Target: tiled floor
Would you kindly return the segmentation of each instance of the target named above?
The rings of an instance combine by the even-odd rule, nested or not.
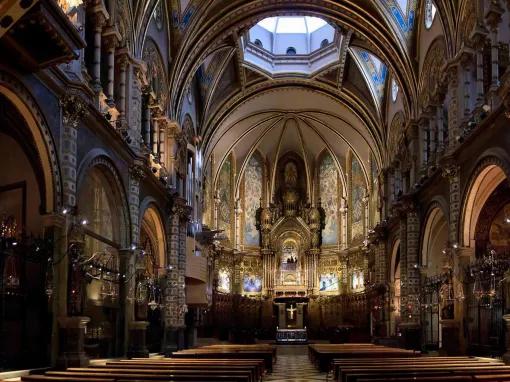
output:
[[[308,349],[306,345],[277,345],[277,361],[273,368],[273,373],[266,376],[265,381],[283,382],[326,381],[326,373],[320,373],[309,360],[308,355]]]

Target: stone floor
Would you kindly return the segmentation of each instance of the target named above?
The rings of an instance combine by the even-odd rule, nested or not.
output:
[[[327,373],[320,373],[309,360],[308,355],[308,350],[307,345],[277,345],[277,361],[273,368],[273,373],[267,375],[264,381],[285,382],[327,381],[326,380]]]

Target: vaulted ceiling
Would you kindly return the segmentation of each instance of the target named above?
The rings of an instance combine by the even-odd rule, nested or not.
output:
[[[409,117],[417,115],[413,101],[417,95],[417,74],[413,41],[416,21],[423,1],[413,0],[349,0],[327,1],[307,0],[255,1],[235,0],[226,1],[212,0],[198,3],[182,37],[181,46],[174,57],[170,83],[172,93],[170,109],[176,119],[182,119],[183,106],[191,88],[196,91],[200,113],[199,133],[203,139],[205,159],[214,151],[223,157],[233,150],[242,162],[255,149],[276,157],[277,142],[284,142],[280,147],[280,151],[292,142],[294,151],[305,150],[312,156],[324,149],[332,150],[341,158],[347,148],[352,149],[367,167],[370,152],[380,169],[383,165],[387,141],[387,125],[385,117],[385,106],[391,94],[391,83],[396,82],[403,100],[403,111]],[[315,72],[307,75],[292,73],[274,76],[244,61],[243,39],[249,35],[249,30],[261,20],[276,16],[311,16],[321,18],[334,28],[339,37],[335,40],[338,59]],[[282,139],[290,130],[301,134],[301,139]]]

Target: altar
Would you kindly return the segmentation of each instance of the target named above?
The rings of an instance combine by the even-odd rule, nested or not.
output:
[[[308,342],[307,333],[307,329],[277,329],[276,338],[276,343],[298,343],[302,344]]]

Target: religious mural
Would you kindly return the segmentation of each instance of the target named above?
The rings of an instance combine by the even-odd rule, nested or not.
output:
[[[226,237],[230,239],[231,237],[231,229],[232,207],[233,203],[232,196],[232,181],[231,177],[232,171],[232,161],[230,155],[224,163],[219,174],[217,190],[219,200],[218,213],[218,229],[223,230]]]
[[[262,290],[262,282],[261,278],[255,275],[251,274],[245,274],[243,278],[243,292],[248,293],[260,293]]]
[[[226,293],[230,293],[232,285],[230,272],[227,270],[223,269],[218,272],[218,282],[217,287],[218,291]]]
[[[356,157],[353,154],[351,164],[351,178],[352,176],[350,205],[351,209],[351,239],[353,243],[362,239],[364,234],[364,204],[363,200],[366,192],[363,171],[361,165]]]
[[[363,271],[357,270],[353,272],[352,277],[352,281],[351,286],[354,291],[360,291],[364,290],[364,275]]]
[[[332,245],[338,243],[338,233],[339,229],[338,222],[338,172],[332,157],[328,152],[323,158],[320,165],[319,172],[320,196],[322,208],[325,210],[325,225],[322,234],[322,241],[324,245]]]
[[[245,213],[244,236],[244,244],[251,246],[259,246],[259,232],[256,225],[256,212],[260,205],[260,201],[263,195],[263,168],[261,162],[254,154],[250,159],[246,168],[244,176],[244,209]]]
[[[339,287],[339,282],[338,275],[334,273],[330,273],[328,274],[324,274],[320,275],[320,281],[319,285],[321,293],[322,292],[327,292],[338,291]]]
[[[506,204],[498,213],[494,219],[491,225],[489,233],[489,239],[491,247],[502,251],[507,250],[510,246],[510,224],[507,222],[510,221],[510,204]]]

